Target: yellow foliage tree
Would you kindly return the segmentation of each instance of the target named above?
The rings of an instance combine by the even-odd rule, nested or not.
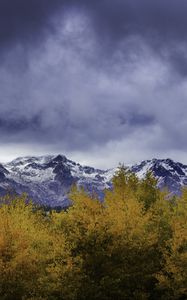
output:
[[[37,208],[32,205],[32,203],[29,203],[25,195],[19,197],[15,197],[13,201],[10,196],[5,198],[0,208],[0,299],[5,300],[17,300],[37,297],[41,297],[41,299],[46,299],[45,297],[48,292],[49,278],[49,274],[48,269],[54,261],[54,250],[55,238],[50,234],[49,225],[47,218],[44,218]]]
[[[105,191],[105,196],[102,202],[98,200],[96,195],[89,196],[83,189],[74,188],[70,195],[73,205],[65,211],[47,213],[32,204],[25,195],[18,197],[7,197],[1,200],[0,209],[0,299],[5,300],[114,300],[155,300],[159,299],[170,300],[178,300],[187,299],[187,191],[183,190],[182,197],[169,198],[167,192],[160,192],[156,187],[157,182],[150,173],[141,181],[121,165],[113,179],[113,189]]]
[[[165,263],[163,271],[158,278],[160,282],[160,286],[167,291],[168,299],[187,299],[187,191],[186,188],[183,192],[181,197],[177,199],[174,206],[172,206],[172,213],[169,221],[171,228],[171,234],[170,238],[167,243],[165,248],[163,248],[163,252],[165,257]]]
[[[82,190],[74,189],[70,196],[73,202],[73,206],[66,212],[59,214],[54,213],[53,218],[56,225],[62,232],[66,239],[66,241],[71,252],[72,262],[75,268],[71,270],[76,273],[72,278],[76,278],[74,284],[72,284],[72,289],[76,289],[74,299],[149,299],[152,290],[157,283],[156,274],[160,268],[158,252],[158,235],[152,222],[153,211],[145,212],[144,203],[139,200],[137,195],[139,180],[123,168],[121,168],[113,179],[113,190],[106,192],[104,203],[99,202],[97,198],[92,198]]]

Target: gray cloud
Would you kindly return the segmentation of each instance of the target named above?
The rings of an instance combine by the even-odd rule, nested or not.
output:
[[[175,0],[156,1],[152,2],[147,0],[135,1],[82,1],[39,0],[29,1],[26,6],[24,0],[0,1],[0,70],[0,125],[1,147],[12,143],[30,147],[32,152],[36,147],[46,151],[71,153],[74,157],[89,161],[89,157],[93,158],[98,165],[109,166],[122,160],[133,161],[154,156],[172,156],[176,158],[178,152],[183,157],[187,147],[185,136],[186,126],[187,93],[186,32],[186,21],[187,2],[182,0],[178,6]],[[103,161],[98,158],[100,154]]]
[[[143,0],[124,0],[96,0],[92,1],[82,0],[34,0],[25,2],[24,0],[0,0],[0,44],[9,47],[13,44],[22,43],[26,45],[27,41],[32,47],[36,46],[35,42],[40,43],[42,39],[47,37],[49,33],[54,33],[59,25],[58,19],[63,19],[66,13],[73,10],[86,15],[89,19],[92,25],[95,35],[102,47],[108,46],[107,52],[114,52],[119,45],[119,42],[134,36],[139,36],[155,48],[156,46],[156,52],[161,51],[163,55],[169,49],[172,57],[179,56],[179,51],[182,57],[185,53],[178,46],[178,52],[175,44],[179,42],[186,43],[187,34],[186,31],[187,22],[186,18],[187,4],[185,0],[181,0],[180,4],[175,0],[159,0],[155,1]],[[107,54],[105,47],[105,55]]]
[[[27,41],[32,43],[47,32],[47,31],[52,29],[51,24],[51,19],[52,17],[58,9],[58,8],[63,6],[63,1],[55,0],[51,1],[47,0],[34,0],[30,1],[18,0],[10,1],[12,0],[0,0],[0,44],[10,48],[14,43],[23,42]]]

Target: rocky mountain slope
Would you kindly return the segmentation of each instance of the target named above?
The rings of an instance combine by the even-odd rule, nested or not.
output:
[[[113,172],[96,169],[87,166],[83,166],[68,159],[62,155],[56,156],[28,157],[18,158],[9,163],[0,166],[0,194],[3,195],[9,192],[14,192],[19,193],[26,192],[35,201],[40,204],[54,207],[55,206],[65,206],[69,205],[69,200],[67,199],[67,195],[72,185],[76,184],[79,186],[83,186],[90,192],[97,192],[101,197],[103,189],[108,188],[112,185],[110,182]]]
[[[145,176],[146,172],[151,171],[157,179],[158,181],[158,186],[161,190],[165,187],[167,187],[170,192],[174,194],[179,194],[183,186],[187,185],[187,165],[183,165],[182,163],[176,162],[170,159],[154,159],[150,160],[147,160],[135,165],[130,168],[133,173],[134,171],[139,178],[143,178]]]
[[[51,156],[31,157],[24,157],[18,158],[9,163],[0,165],[0,195],[4,195],[8,192],[15,192],[19,194],[25,191],[37,203],[53,207],[56,206],[64,207],[70,204],[67,195],[73,183],[74,184],[85,187],[89,192],[96,192],[101,198],[104,189],[111,188],[111,179],[116,170],[117,169],[105,170],[101,170],[86,166],[82,166],[78,163],[72,161],[61,155],[55,156],[49,155]],[[158,184],[159,188],[167,187],[173,193],[179,193],[182,186],[187,185],[187,166],[169,159],[151,159],[153,160],[142,161],[141,163],[127,167],[132,171],[136,173],[139,178],[143,178],[147,171],[152,171],[155,176],[158,180]]]

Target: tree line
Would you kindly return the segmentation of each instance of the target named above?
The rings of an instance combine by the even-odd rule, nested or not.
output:
[[[26,195],[18,196],[7,196],[1,199],[0,212],[0,300],[114,300],[127,300],[131,299],[142,300],[172,299],[177,300],[187,299],[187,190],[182,191],[181,196],[168,196],[168,192],[159,190],[155,179],[150,172],[141,180],[121,166],[113,177],[113,190],[105,190],[105,196],[102,202],[97,199],[97,195],[89,195],[82,189],[74,187],[69,195],[73,205],[64,211],[59,212],[53,211],[47,213],[28,200]]]

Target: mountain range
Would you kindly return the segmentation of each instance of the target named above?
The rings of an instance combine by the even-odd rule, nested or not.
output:
[[[0,195],[2,196],[8,193],[13,193],[19,194],[26,192],[33,200],[35,202],[41,205],[53,207],[67,207],[70,203],[67,195],[70,190],[72,185],[75,184],[80,187],[82,186],[89,192],[97,193],[100,198],[102,198],[104,189],[112,188],[111,180],[117,169],[102,170],[87,166],[83,166],[67,158],[63,155],[47,155],[49,156],[31,157],[20,157],[8,163],[0,164]],[[162,189],[166,186],[170,192],[174,194],[179,194],[183,186],[187,185],[187,165],[168,159],[154,159],[150,160],[146,160],[131,166],[127,166],[128,169],[136,174],[141,180],[145,175],[150,170],[158,180],[158,187]]]

